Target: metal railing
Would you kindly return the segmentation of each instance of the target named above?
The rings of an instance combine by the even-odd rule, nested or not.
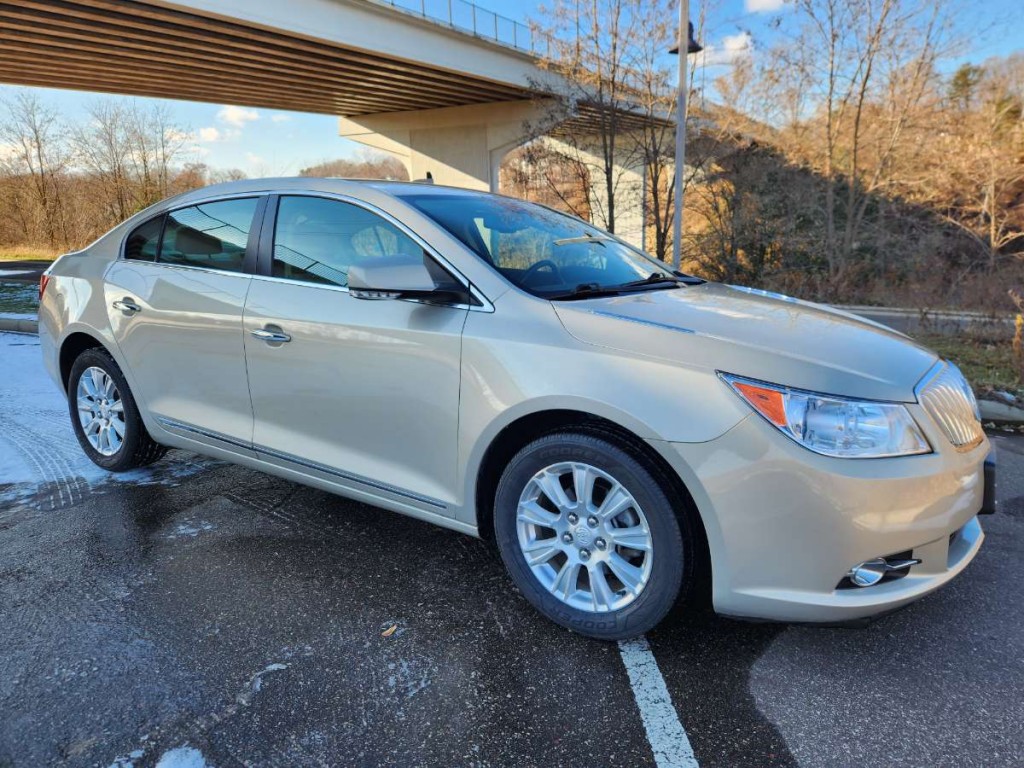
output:
[[[406,13],[414,15],[476,37],[539,56],[549,56],[551,49],[551,40],[550,36],[532,27],[486,9],[466,0],[368,0],[379,5],[384,5]]]

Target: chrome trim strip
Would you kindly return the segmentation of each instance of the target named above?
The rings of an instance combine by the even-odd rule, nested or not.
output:
[[[958,452],[966,452],[980,444],[984,438],[984,430],[977,414],[977,406],[970,385],[956,365],[941,358],[919,381],[914,390],[917,401]]]
[[[261,445],[247,444],[214,431],[181,422],[170,418],[157,416],[156,421],[165,427],[195,434],[259,453],[353,482],[403,497],[446,511],[449,506],[443,501],[358,475],[341,471],[319,463],[303,459],[294,455],[277,451]]]
[[[622,320],[648,326],[662,328],[689,334],[698,334],[695,330],[687,328],[659,322],[630,317],[606,311],[598,310],[586,310],[591,314]]]
[[[448,506],[445,502],[391,485],[386,483],[380,482],[358,475],[341,471],[325,465],[259,445],[253,445],[254,449],[259,453],[266,454],[272,457],[344,479],[417,501],[446,511]]]
[[[178,421],[167,417],[155,416],[156,421],[162,426],[166,428],[179,430],[196,434],[213,439],[241,448],[248,450],[253,450],[251,443],[245,443],[236,439],[215,431],[202,428]]]
[[[492,304],[473,285],[469,283],[468,288],[471,294],[481,302],[481,306],[464,304],[439,304],[419,299],[401,299],[401,301],[462,310],[493,313],[494,309]],[[331,285],[280,277],[260,275],[245,275],[255,280],[270,282],[277,282],[324,290],[335,291],[350,294],[348,286]]]

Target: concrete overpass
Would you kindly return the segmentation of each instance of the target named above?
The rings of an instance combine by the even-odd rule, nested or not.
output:
[[[393,7],[388,0],[0,0],[0,82],[15,84],[231,104],[338,115],[342,136],[393,153],[404,161],[413,179],[430,172],[439,183],[497,191],[499,165],[504,155],[527,138],[523,123],[537,120],[544,107],[537,97],[558,88],[553,75],[538,66],[536,37],[521,25],[502,35],[510,22],[469,4],[475,30],[463,30],[455,17],[433,19]]]

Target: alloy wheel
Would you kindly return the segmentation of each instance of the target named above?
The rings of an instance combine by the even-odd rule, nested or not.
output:
[[[653,542],[647,519],[631,493],[611,475],[591,465],[578,462],[563,462],[543,468],[529,480],[520,497],[517,512],[518,543],[527,564],[540,584],[563,603],[582,611],[603,612],[620,610],[638,598],[650,579],[653,559]]]
[[[126,432],[126,424],[124,416],[124,405],[113,378],[100,367],[90,367],[83,372],[79,379],[76,394],[79,419],[84,434],[92,447],[103,456],[112,456],[118,452],[123,444]]]

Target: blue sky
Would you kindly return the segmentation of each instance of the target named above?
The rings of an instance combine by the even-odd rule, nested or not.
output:
[[[188,159],[201,161],[218,168],[238,168],[251,175],[288,175],[317,162],[359,154],[361,146],[337,135],[337,120],[332,116],[280,112],[258,108],[170,101],[174,121],[191,135]],[[786,27],[788,12],[784,0],[708,0],[706,31],[701,42],[710,48],[714,59],[729,59],[729,51],[746,46],[767,47]],[[1004,55],[1024,49],[1020,0],[950,0],[964,10],[958,16],[958,32],[971,40],[970,50],[944,64],[948,70],[965,60],[979,62],[993,55]],[[89,104],[106,97],[98,94],[44,89],[36,89],[49,104],[63,111],[70,122],[84,121]],[[536,0],[478,0],[477,5],[525,23],[541,3]],[[724,72],[723,65],[708,68],[706,81]],[[691,16],[697,21],[701,0],[691,0]],[[10,94],[13,88],[0,86],[0,98]],[[398,4],[418,4],[418,0],[397,0]],[[137,99],[142,105],[153,100]]]

